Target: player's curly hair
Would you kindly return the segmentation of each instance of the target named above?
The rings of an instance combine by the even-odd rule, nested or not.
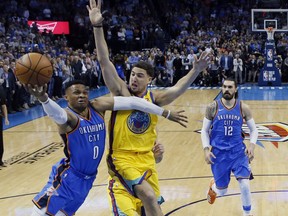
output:
[[[144,61],[140,61],[136,63],[133,65],[133,69],[135,67],[140,68],[146,71],[147,73],[150,77],[154,77],[154,70],[153,66],[149,63]]]

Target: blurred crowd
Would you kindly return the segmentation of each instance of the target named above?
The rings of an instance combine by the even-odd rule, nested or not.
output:
[[[205,86],[219,86],[224,78],[232,76],[241,84],[248,82],[257,82],[259,73],[264,64],[265,58],[265,42],[268,34],[251,32],[251,8],[260,8],[259,1],[239,0],[234,1],[216,0],[184,0],[180,1],[174,0],[143,1],[135,0],[106,0],[103,6],[109,11],[105,17],[104,30],[110,50],[111,57],[122,80],[128,81],[132,65],[141,60],[151,63],[155,69],[155,75],[151,84],[166,87],[173,85],[192,68],[195,57],[200,55],[204,51],[212,52],[214,56],[208,69],[202,73],[192,85]],[[5,0],[0,2],[0,8],[2,12],[0,20],[0,84],[5,92],[7,100],[7,105],[9,113],[21,111],[37,104],[36,100],[28,94],[14,75],[16,60],[25,53],[32,52],[42,53],[49,57],[54,67],[54,73],[48,87],[48,95],[55,100],[63,97],[63,88],[66,82],[73,79],[83,79],[91,89],[104,85],[95,49],[93,34],[86,6],[89,0],[64,0],[60,1],[52,0]],[[288,33],[275,33],[276,53],[274,57],[276,66],[280,70],[283,82],[288,82]],[[57,20],[70,22],[70,35],[55,35],[49,30],[40,33],[36,22],[29,27],[27,20]],[[280,8],[288,8],[287,1],[279,1]]]

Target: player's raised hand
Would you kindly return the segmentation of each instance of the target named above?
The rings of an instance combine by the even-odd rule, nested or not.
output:
[[[185,115],[182,113],[186,111],[182,110],[179,110],[181,111],[170,111],[170,115],[168,117],[169,120],[179,123],[181,126],[186,127],[187,127],[188,120],[186,119],[188,119],[186,115]]]
[[[203,51],[198,59],[196,55],[194,55],[195,62],[194,60],[193,64],[193,68],[194,68],[196,72],[200,72],[207,68],[210,63],[210,62],[212,58],[212,53],[205,51]]]
[[[41,101],[45,101],[49,98],[48,97],[46,93],[47,89],[47,84],[46,84],[42,86],[34,85],[34,86],[30,84],[24,84],[24,88],[32,95],[39,99]]]
[[[90,6],[86,6],[89,13],[89,16],[92,26],[101,26],[104,19],[101,13],[101,0],[97,0],[97,4],[96,5],[96,0],[90,0]]]

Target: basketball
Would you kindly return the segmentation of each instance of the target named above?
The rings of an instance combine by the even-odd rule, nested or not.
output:
[[[51,63],[49,59],[45,56],[39,53],[27,53],[21,57],[16,61],[16,65],[15,74],[19,81],[23,84],[28,84],[42,86],[50,81],[51,78],[53,74],[53,68]]]

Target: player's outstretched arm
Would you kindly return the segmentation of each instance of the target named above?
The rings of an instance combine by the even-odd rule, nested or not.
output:
[[[152,103],[145,100],[145,99],[137,97],[132,96],[128,97],[123,97],[118,96],[114,97],[102,97],[94,99],[91,103],[94,108],[100,112],[104,112],[107,110],[138,110],[140,111],[158,115],[166,118],[172,121],[179,123],[182,127],[187,127],[186,123],[188,122],[187,120],[187,116],[183,114],[184,110],[178,111],[173,111],[167,110]]]
[[[210,147],[210,131],[212,123],[212,120],[214,116],[216,111],[217,105],[215,101],[214,101],[206,107],[205,116],[203,120],[203,123],[201,131],[201,139],[204,152],[204,158],[207,164],[213,164],[213,158],[216,158],[214,154],[211,152]]]
[[[183,77],[172,87],[156,95],[155,96],[155,100],[157,105],[162,106],[166,105],[172,102],[178,97],[184,93],[191,84],[192,84],[199,74],[201,72],[207,68],[210,62],[211,58],[211,53],[205,51],[204,50],[198,59],[196,55],[193,56],[195,60],[193,64],[193,68],[188,72],[188,74]]]
[[[72,125],[76,125],[77,121],[77,117],[69,112],[69,113],[55,102],[49,98],[47,92],[46,94],[47,87],[47,83],[43,86],[36,86],[38,85],[33,86],[29,84],[28,85],[24,85],[25,89],[32,95],[34,96],[40,101],[45,112],[55,123],[59,125],[59,130],[62,134],[63,133],[67,132],[68,128],[67,127],[68,122]]]
[[[100,64],[101,69],[104,80],[106,85],[112,94],[117,96],[124,95],[129,95],[129,93],[126,84],[118,75],[115,67],[111,61],[110,61],[108,48],[107,44],[105,40],[103,29],[103,23],[102,23],[104,19],[101,12],[101,0],[97,0],[97,5],[95,0],[90,0],[90,6],[91,7],[87,6],[88,13],[89,11],[89,16],[91,23],[93,27],[94,38],[97,52],[97,58]]]
[[[252,113],[248,105],[242,102],[241,103],[242,109],[242,113],[243,115],[250,132],[250,144],[246,149],[246,153],[249,158],[249,159],[251,162],[254,158],[254,152],[256,144],[258,137],[258,130],[256,126],[255,122],[252,116]]]

